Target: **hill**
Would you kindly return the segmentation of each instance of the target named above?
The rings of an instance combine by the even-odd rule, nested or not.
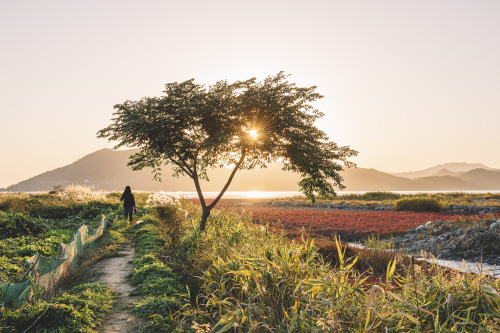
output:
[[[101,149],[82,158],[68,165],[36,176],[9,187],[5,190],[16,192],[21,191],[44,191],[51,190],[56,184],[65,187],[71,184],[81,184],[108,191],[116,190],[121,191],[125,185],[130,185],[135,190],[158,191],[171,191],[196,192],[193,183],[188,177],[171,178],[171,170],[167,168],[163,171],[163,179],[161,183],[153,180],[151,170],[132,171],[127,165],[130,155],[138,150],[119,150]],[[413,178],[402,177],[372,169],[362,168],[348,169],[342,173],[347,191],[456,191],[479,190],[500,190],[500,170],[489,168],[478,168],[465,171],[453,171],[471,167],[471,164],[457,163],[451,163],[427,169],[426,174],[435,171],[435,175]],[[237,173],[228,191],[298,191],[299,174],[281,171],[282,164],[272,164],[268,168],[249,170],[242,170]],[[200,182],[204,192],[217,192],[221,190],[232,170],[225,168],[209,171],[210,182]]]
[[[194,192],[195,188],[191,180],[187,177],[171,178],[171,168],[164,168],[162,183],[152,180],[153,176],[150,169],[145,169],[138,171],[133,171],[127,165],[130,155],[138,150],[121,150],[115,151],[108,149],[102,149],[81,158],[69,165],[46,172],[9,187],[5,190],[14,192],[27,191],[42,191],[51,190],[56,184],[65,187],[72,184],[78,184],[90,186],[99,189],[110,191],[123,189],[125,185],[130,185],[132,189],[152,191],[175,191]],[[295,185],[299,179],[297,175],[281,171],[281,165],[273,165],[268,168],[248,171],[243,169],[237,173],[230,187],[230,191],[297,191],[299,186]],[[211,182],[201,182],[203,191],[220,191],[224,185],[229,175],[231,170],[226,168],[216,169],[209,173]]]
[[[373,169],[359,168],[354,169],[348,169],[343,172],[344,182],[347,191],[389,191],[412,190],[425,190],[425,187],[417,182],[403,177],[399,177]]]
[[[484,170],[486,169],[475,169],[464,173],[459,176],[460,179],[466,182],[474,184],[484,189],[500,189],[500,170]]]
[[[392,175],[414,179],[417,178],[434,176],[449,175],[456,176],[456,174],[450,174],[453,173],[458,173],[467,172],[475,169],[496,170],[496,169],[488,167],[481,163],[463,163],[447,163],[438,165],[422,170],[407,172],[392,173]]]
[[[452,176],[457,177],[464,173],[464,171],[462,171],[454,172],[447,169],[441,169],[441,170],[434,174],[433,176]]]

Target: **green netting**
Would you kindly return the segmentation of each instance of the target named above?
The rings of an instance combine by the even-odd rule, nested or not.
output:
[[[66,274],[69,268],[76,268],[77,261],[83,250],[94,243],[102,234],[106,226],[106,220],[104,215],[99,226],[96,230],[90,230],[86,224],[82,225],[77,231],[74,236],[73,241],[67,244],[61,244],[60,256],[52,258],[39,255],[38,253],[26,260],[30,266],[32,274],[35,278],[36,282],[43,290],[52,290]],[[0,283],[0,304],[6,304],[10,303],[16,307],[20,307],[29,297],[31,293],[30,282],[26,282],[15,284]]]
[[[24,282],[16,284],[8,284],[4,283],[0,284],[0,305],[12,304],[14,307],[18,308],[22,306],[28,299],[31,293],[31,290],[29,281]]]

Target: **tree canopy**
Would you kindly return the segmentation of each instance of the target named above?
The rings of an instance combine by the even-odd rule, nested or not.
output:
[[[117,142],[116,149],[123,146],[140,148],[139,152],[131,156],[129,164],[135,171],[149,166],[154,169],[155,177],[160,176],[162,166],[172,164],[176,175],[185,174],[193,180],[201,203],[203,212],[199,228],[203,230],[211,209],[215,206],[229,186],[237,170],[264,167],[271,162],[283,162],[283,170],[300,173],[301,179],[298,184],[306,197],[314,201],[315,196],[329,197],[335,195],[334,187],[343,188],[340,170],[355,165],[346,159],[358,153],[347,146],[340,146],[330,141],[327,135],[313,124],[324,115],[312,106],[313,102],[323,97],[316,92],[316,87],[299,87],[287,81],[288,76],[281,72],[260,82],[254,78],[230,83],[221,80],[214,85],[206,87],[191,80],[166,84],[163,97],[148,97],[115,105],[114,117],[111,124],[98,132],[98,136]],[[208,180],[207,169],[229,165],[234,165],[227,182],[215,200],[209,206],[205,201],[199,180]]]

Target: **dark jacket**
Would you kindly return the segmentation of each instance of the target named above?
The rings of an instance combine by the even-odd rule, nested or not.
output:
[[[120,199],[120,201],[124,201],[124,207],[135,207],[135,199],[133,194],[127,194],[129,195],[123,194]]]

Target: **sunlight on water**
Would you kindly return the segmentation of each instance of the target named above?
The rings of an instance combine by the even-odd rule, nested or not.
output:
[[[231,192],[229,191],[224,194],[223,199],[256,199],[287,198],[304,197],[300,192],[290,191],[249,191]],[[197,192],[164,192],[168,195],[179,197],[186,199],[197,199],[198,197]],[[219,192],[204,192],[203,194],[206,199],[213,199],[218,196]]]
[[[264,191],[250,191],[246,193],[247,197],[252,198],[269,198],[269,193]]]
[[[235,191],[233,192],[229,191],[224,194],[223,199],[260,199],[293,198],[304,198],[304,195],[297,191]],[[164,192],[169,195],[173,195],[177,197],[181,197],[187,199],[197,199],[198,197],[197,192]],[[392,193],[405,194],[432,193],[455,193],[458,191],[391,191]],[[342,191],[336,193],[340,196],[350,194],[363,194],[371,191]],[[204,197],[207,199],[214,199],[220,192],[204,192]],[[465,191],[461,193],[500,193],[497,189],[492,191]]]

